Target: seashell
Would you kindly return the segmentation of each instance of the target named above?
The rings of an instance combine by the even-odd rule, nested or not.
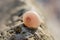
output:
[[[39,28],[37,27],[41,24],[40,19],[40,17],[36,12],[32,11],[27,11],[29,12],[25,12],[23,16],[23,21],[25,26],[29,28],[35,28],[33,29],[37,28]]]

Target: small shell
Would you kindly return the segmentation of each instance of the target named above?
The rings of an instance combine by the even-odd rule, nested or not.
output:
[[[35,28],[33,29],[37,28],[39,28],[37,27],[41,24],[40,20],[40,16],[35,12],[33,11],[30,11],[26,12],[23,16],[23,21],[25,25],[29,28]]]

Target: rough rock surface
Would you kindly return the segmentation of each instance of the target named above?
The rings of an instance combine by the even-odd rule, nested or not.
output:
[[[17,0],[0,0],[0,40],[54,40],[50,33],[48,31],[45,25],[45,24],[42,23],[38,28],[39,29],[33,30],[25,27],[22,20],[23,16],[22,18],[24,12],[28,11],[29,9],[30,11],[30,7],[27,5],[26,5],[25,1]]]

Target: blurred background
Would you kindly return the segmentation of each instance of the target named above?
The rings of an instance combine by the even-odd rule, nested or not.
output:
[[[30,6],[30,7],[35,8],[36,12],[37,11],[45,17],[43,18],[46,23],[47,26],[49,31],[50,31],[53,36],[54,36],[55,40],[60,40],[60,0],[0,0],[0,31],[4,29],[6,29],[5,24],[7,20],[12,14],[17,13],[20,9],[25,8],[29,8],[27,7]],[[26,4],[29,5],[27,6],[25,6],[25,5],[24,1],[25,2],[28,3]],[[20,3],[20,1],[21,1],[21,2]]]

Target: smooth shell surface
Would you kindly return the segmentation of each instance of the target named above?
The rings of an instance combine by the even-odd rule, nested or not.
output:
[[[25,25],[29,28],[37,28],[40,24],[40,18],[38,14],[36,12],[32,11],[30,11],[26,12],[23,16],[23,21]]]

